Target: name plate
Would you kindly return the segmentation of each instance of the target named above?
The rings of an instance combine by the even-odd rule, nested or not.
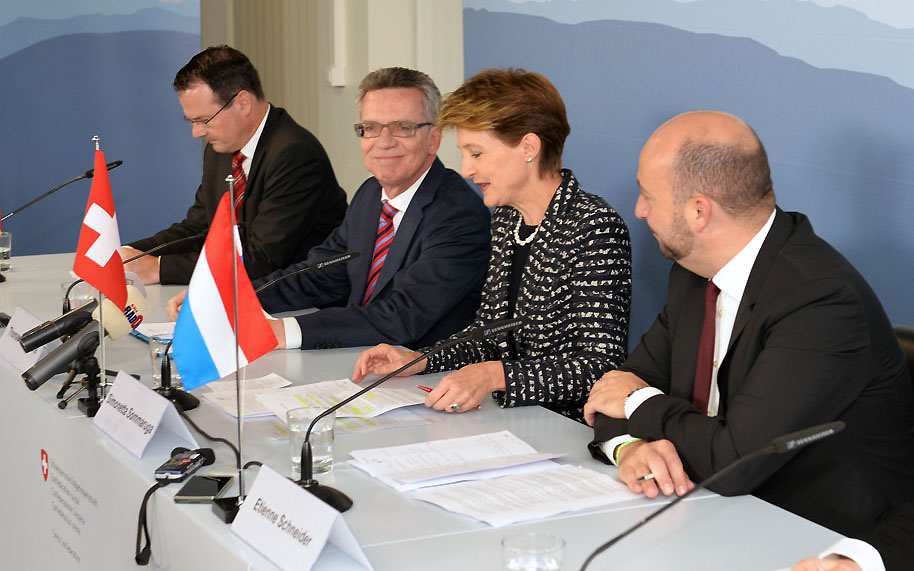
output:
[[[183,444],[191,448],[198,448],[199,446],[182,421],[177,411],[168,400],[123,371],[119,371],[114,383],[94,419],[94,424],[101,430],[138,458],[141,458],[148,444],[158,432],[169,432]]]
[[[7,326],[0,337],[0,355],[14,367],[20,374],[29,369],[52,350],[61,344],[60,340],[56,339],[28,353],[23,350],[19,342],[21,336],[43,322],[21,307],[16,307]]]
[[[341,513],[268,467],[264,464],[231,526],[232,531],[255,549],[283,569],[312,569],[327,541],[369,570],[373,569],[345,521]]]

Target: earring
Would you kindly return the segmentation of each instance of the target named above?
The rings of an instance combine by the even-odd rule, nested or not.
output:
[[[526,162],[529,163],[530,163],[534,160],[533,159],[532,157],[528,157],[527,159],[526,157]]]

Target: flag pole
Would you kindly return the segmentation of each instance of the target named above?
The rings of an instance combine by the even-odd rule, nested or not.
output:
[[[240,350],[238,334],[238,278],[237,255],[235,249],[235,230],[237,223],[234,201],[234,177],[231,173],[226,179],[230,201],[230,235],[232,267],[232,276],[233,284],[232,291],[233,313],[233,328],[235,344],[235,370],[236,392],[237,432],[239,454],[237,467],[239,487],[239,503],[243,503],[245,499],[245,492],[243,466],[242,424],[243,412],[241,393]]]
[[[106,357],[106,345],[103,310],[105,297],[101,290],[97,289],[98,298],[99,326],[100,362],[100,370],[99,395],[102,400],[106,397],[107,378]],[[100,151],[100,137],[96,135],[91,138],[95,145],[95,151]]]

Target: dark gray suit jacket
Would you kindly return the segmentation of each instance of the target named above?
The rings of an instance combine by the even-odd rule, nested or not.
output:
[[[668,439],[674,444],[692,480],[699,482],[742,456],[765,446],[776,436],[838,419],[848,425],[842,433],[794,453],[765,457],[711,485],[713,490],[726,495],[751,493],[774,504],[849,536],[869,530],[914,495],[914,402],[906,364],[888,318],[873,291],[849,262],[814,233],[805,215],[779,211],[754,264],[738,311],[728,350],[717,375],[722,400],[718,416],[709,418],[691,406],[692,385],[703,318],[703,291],[707,280],[675,264],[670,273],[666,306],[621,369],[631,371],[666,394],[645,400],[628,421],[598,416],[595,426],[595,443],[626,433],[649,440]],[[605,460],[593,442],[590,450]]]
[[[258,294],[264,309],[272,313],[318,307],[320,311],[296,317],[302,331],[302,349],[371,345],[384,342],[415,347],[431,343],[463,328],[472,318],[478,306],[490,248],[489,213],[478,196],[456,172],[446,169],[437,158],[413,198],[399,226],[369,303],[361,307],[376,236],[381,206],[381,187],[375,178],[368,179],[355,194],[342,224],[321,244],[311,250],[305,262],[281,270],[254,282],[255,286],[323,258],[353,250],[361,254],[355,260],[318,272],[303,273],[277,283]]]
[[[308,131],[300,126],[281,108],[272,106],[253,157],[239,217],[239,229],[243,244],[245,268],[250,278],[256,278],[304,259],[311,248],[321,242],[342,220],[346,207],[346,195],[339,186],[326,153],[318,140]],[[202,181],[185,219],[152,236],[132,243],[132,247],[144,250],[181,238],[207,231],[221,198],[227,190],[226,178],[231,172],[232,153],[216,153],[209,144],[205,146]],[[188,284],[203,243],[203,239],[189,241],[161,250],[160,279],[161,284]]]

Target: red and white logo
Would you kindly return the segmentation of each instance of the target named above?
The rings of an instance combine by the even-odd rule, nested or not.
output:
[[[41,451],[41,464],[42,476],[46,482],[48,478],[49,466],[49,461],[47,451],[43,449]]]

